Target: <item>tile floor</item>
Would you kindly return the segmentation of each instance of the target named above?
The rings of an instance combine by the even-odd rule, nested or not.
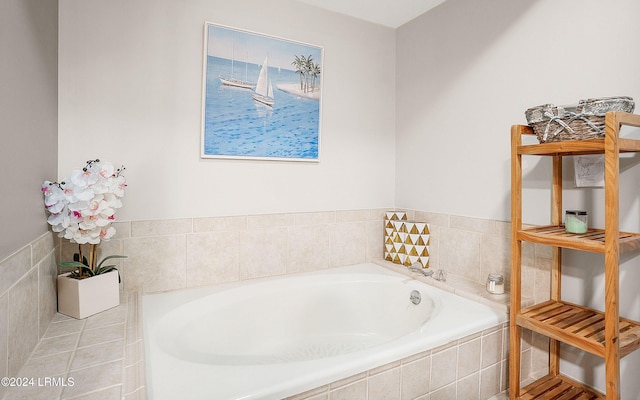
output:
[[[120,306],[79,321],[61,314],[56,315],[29,359],[13,382],[16,386],[8,387],[3,399],[8,400],[60,400],[64,399],[85,400],[131,400],[144,398],[144,380],[142,348],[142,338],[137,324],[138,308],[137,293],[122,295]]]

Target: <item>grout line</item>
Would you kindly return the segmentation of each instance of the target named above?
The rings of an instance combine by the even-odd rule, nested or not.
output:
[[[108,386],[91,391],[82,393],[77,395],[73,397],[60,397],[60,400],[71,400],[85,397],[85,396],[101,392],[102,391],[112,388],[120,386],[120,387],[124,386],[121,384],[115,384]],[[121,399],[123,396],[123,390],[121,387],[120,394]]]
[[[82,336],[83,331],[86,324],[86,320],[83,320],[81,330],[76,341],[76,343],[73,350],[71,350],[71,354],[68,361],[66,371],[64,374],[65,380],[69,380],[70,370],[71,366],[75,357],[79,342]],[[65,390],[65,388],[63,388],[60,393],[60,399],[62,400],[63,399],[62,395]]]

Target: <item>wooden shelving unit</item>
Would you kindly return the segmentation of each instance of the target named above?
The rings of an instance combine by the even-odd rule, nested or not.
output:
[[[511,128],[512,151],[512,247],[510,325],[510,362],[509,375],[510,399],[560,400],[565,399],[620,399],[620,359],[640,348],[640,323],[619,316],[619,268],[620,254],[640,250],[640,233],[619,232],[619,154],[629,152],[640,152],[640,140],[618,137],[622,125],[640,127],[640,115],[620,112],[609,112],[605,118],[605,139],[535,144],[523,144],[523,135],[534,135],[529,126],[515,125]],[[589,229],[585,234],[566,234],[562,225],[562,157],[588,154],[605,154],[605,229]],[[604,254],[605,288],[604,312],[562,301],[561,290],[562,248]],[[552,156],[553,168],[552,176],[551,225],[522,229],[522,155]],[[522,241],[553,246],[550,300],[522,309]],[[606,393],[601,393],[560,374],[560,343],[564,343],[604,358],[606,373]],[[521,330],[528,329],[548,337],[550,342],[549,375],[520,389]]]

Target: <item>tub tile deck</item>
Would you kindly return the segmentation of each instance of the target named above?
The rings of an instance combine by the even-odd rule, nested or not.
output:
[[[438,281],[430,277],[421,276],[420,274],[409,271],[407,267],[384,260],[372,260],[372,262],[396,272],[424,282],[428,284],[480,303],[484,304],[503,312],[509,313],[510,296],[508,292],[504,294],[500,295],[491,294],[486,291],[485,285],[474,282],[454,274],[448,273],[446,281]],[[523,307],[533,304],[533,299],[522,298]]]
[[[121,294],[121,304],[114,308],[82,320],[77,320],[58,313],[48,327],[42,339],[27,362],[15,378],[23,380],[24,385],[19,387],[9,387],[2,399],[9,400],[61,400],[65,399],[86,400],[122,400],[145,399],[143,370],[142,343],[138,322],[138,308],[137,293]]]

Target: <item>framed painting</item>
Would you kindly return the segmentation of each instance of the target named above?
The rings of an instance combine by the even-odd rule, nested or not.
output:
[[[319,161],[320,143],[322,68],[323,48],[316,46],[231,28],[206,22],[205,27],[203,81],[201,158],[223,158],[304,161]]]

